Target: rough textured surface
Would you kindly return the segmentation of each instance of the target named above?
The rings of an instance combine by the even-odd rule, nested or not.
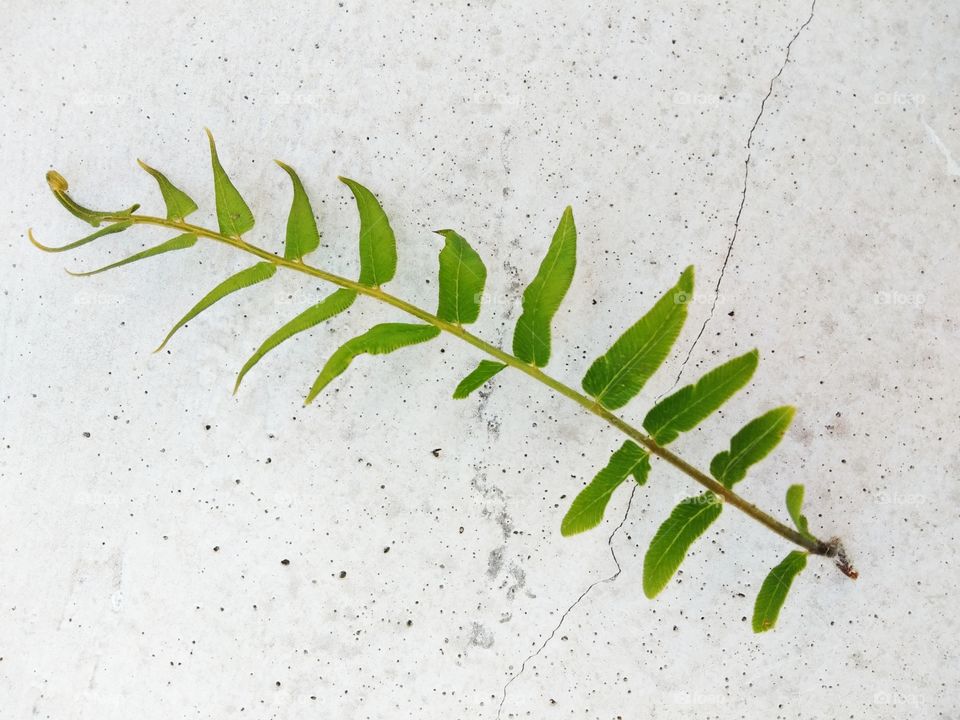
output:
[[[378,718],[957,717],[958,452],[958,110],[960,13],[948,2],[841,2],[580,4],[301,2],[220,5],[216,13],[182,0],[149,3],[13,3],[0,29],[3,267],[0,300],[0,718]],[[749,634],[752,597],[787,545],[729,508],[656,602],[642,597],[642,551],[673,502],[695,489],[659,462],[644,489],[617,492],[600,529],[562,540],[559,523],[570,499],[621,442],[615,433],[516,373],[503,372],[489,392],[455,403],[448,394],[479,357],[453,339],[358,363],[313,408],[300,400],[336,339],[397,314],[365,302],[265,359],[231,397],[233,374],[262,338],[324,289],[284,273],[193,321],[160,356],[149,352],[191,302],[246,260],[212,246],[81,281],[60,270],[113,260],[162,236],[149,230],[115,237],[76,256],[42,256],[24,240],[28,224],[48,243],[78,237],[82,229],[47,194],[42,175],[55,166],[90,205],[161,201],[136,156],[163,170],[202,203],[196,219],[214,223],[204,125],[216,131],[222,159],[258,217],[251,239],[279,250],[290,188],[274,156],[298,168],[321,216],[325,246],[313,256],[343,274],[356,273],[356,218],[340,173],[370,185],[390,212],[401,247],[395,291],[428,307],[434,303],[437,227],[455,227],[475,244],[491,270],[480,335],[508,344],[520,292],[534,272],[564,205],[575,206],[581,247],[578,277],[556,320],[552,372],[575,385],[591,359],[690,262],[698,267],[699,293],[676,354],[625,413],[637,422],[652,399],[720,359],[757,345],[762,365],[749,389],[675,447],[701,466],[757,411],[788,401],[800,407],[783,446],[740,486],[745,495],[781,515],[786,485],[805,481],[812,528],[845,537],[862,576],[856,585],[816,559],[799,579],[775,633]]]

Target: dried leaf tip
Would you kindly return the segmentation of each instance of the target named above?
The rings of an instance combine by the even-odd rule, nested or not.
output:
[[[47,182],[51,190],[56,193],[63,193],[67,192],[69,186],[67,181],[61,174],[54,170],[50,170],[46,175]]]

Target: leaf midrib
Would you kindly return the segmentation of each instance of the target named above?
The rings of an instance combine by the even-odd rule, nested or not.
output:
[[[612,385],[616,382],[627,372],[632,369],[639,360],[641,356],[646,354],[652,345],[660,340],[666,332],[678,309],[671,310],[665,321],[661,323],[660,334],[653,337],[646,342],[643,347],[634,354],[613,376],[604,386],[602,390],[595,396],[597,400],[602,402],[602,400],[610,390]],[[608,358],[610,354],[609,350],[602,358]]]
[[[682,535],[683,531],[704,512],[711,508],[717,503],[715,499],[705,503],[704,506],[688,519],[674,536],[669,545],[665,547],[657,559],[655,565],[651,568],[651,572],[659,570],[663,560]]]

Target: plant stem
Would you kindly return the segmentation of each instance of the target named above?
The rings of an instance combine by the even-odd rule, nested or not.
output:
[[[589,412],[597,416],[710,491],[780,536],[813,554],[831,556],[836,555],[836,544],[809,538],[783,523],[657,443],[650,437],[592,399],[549,375],[534,365],[527,363],[474,335],[460,325],[444,321],[431,313],[388,293],[377,287],[368,286],[296,260],[288,260],[236,237],[232,237],[189,223],[150,216],[133,214],[106,218],[106,221],[130,221],[136,224],[155,225],[203,237],[224,243],[281,267],[300,272],[375,299],[397,308],[470,344],[503,363],[524,373],[573,401]]]

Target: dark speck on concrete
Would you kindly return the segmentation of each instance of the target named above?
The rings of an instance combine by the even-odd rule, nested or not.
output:
[[[290,560],[288,559],[284,559],[280,561],[282,565],[286,566],[290,564]]]

